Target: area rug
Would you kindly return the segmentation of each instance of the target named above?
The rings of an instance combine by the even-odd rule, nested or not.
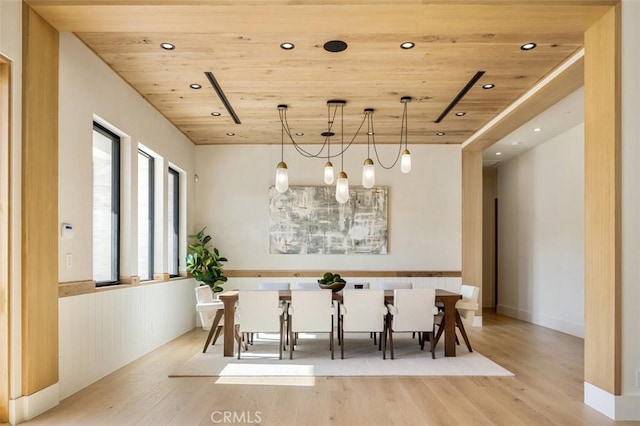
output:
[[[335,343],[335,359],[331,359],[327,334],[301,334],[293,354],[293,360],[289,360],[289,352],[283,352],[283,360],[278,359],[277,335],[260,334],[254,338],[254,344],[249,346],[248,351],[243,351],[240,360],[235,357],[223,357],[221,342],[209,347],[207,353],[198,353],[170,374],[169,377],[271,377],[275,376],[318,377],[347,376],[514,376],[511,372],[476,352],[470,353],[464,345],[457,346],[457,357],[444,357],[444,348],[442,340],[436,348],[436,359],[432,359],[426,343],[424,352],[410,334],[402,334],[394,335],[394,347],[395,359],[391,360],[387,349],[387,360],[382,360],[382,355],[367,334],[360,333],[351,335],[345,334],[345,352],[344,359],[340,359],[340,346]]]

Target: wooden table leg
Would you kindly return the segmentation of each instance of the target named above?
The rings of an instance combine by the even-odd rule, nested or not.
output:
[[[455,332],[456,316],[457,311],[455,307],[457,300],[453,298],[446,298],[444,301],[444,320],[445,346],[445,357],[456,357],[456,345],[455,340],[456,336]]]
[[[220,296],[219,298],[224,302],[224,328],[223,353],[225,357],[230,357],[234,355],[235,327],[234,308],[237,297],[226,297]]]
[[[224,310],[222,309],[218,309],[214,318],[203,349],[203,353],[207,353],[206,352],[211,341],[215,331],[217,330],[219,322],[222,317]],[[217,332],[216,334],[216,339],[217,337]],[[214,342],[215,344],[215,339]]]

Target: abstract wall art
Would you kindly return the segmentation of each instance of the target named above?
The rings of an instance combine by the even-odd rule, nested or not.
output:
[[[328,186],[301,186],[291,187],[284,193],[277,192],[273,186],[269,190],[269,203],[270,233],[269,250],[271,254],[387,254],[387,215],[388,191],[387,187],[376,187],[369,189],[361,187],[350,188],[350,200],[344,204],[339,204],[335,199],[335,188]]]

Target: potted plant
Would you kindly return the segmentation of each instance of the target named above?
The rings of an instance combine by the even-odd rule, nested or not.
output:
[[[211,235],[205,235],[206,226],[196,234],[188,236],[194,241],[188,245],[188,253],[186,259],[186,263],[187,271],[192,274],[195,279],[210,286],[213,292],[216,293],[223,291],[222,285],[228,280],[224,274],[222,262],[228,261],[225,257],[221,257],[217,248],[211,250],[207,247],[211,239]]]

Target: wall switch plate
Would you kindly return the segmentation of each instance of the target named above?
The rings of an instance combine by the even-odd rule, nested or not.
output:
[[[71,268],[72,266],[72,255],[71,253],[67,253],[65,257],[66,263],[66,268]]]

